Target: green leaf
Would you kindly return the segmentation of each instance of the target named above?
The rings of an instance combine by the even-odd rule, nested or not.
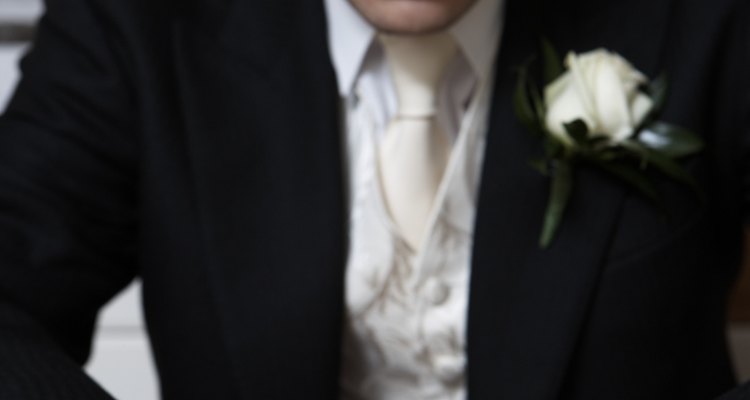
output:
[[[543,74],[546,85],[547,84],[551,83],[563,74],[563,67],[561,59],[557,51],[550,41],[546,38],[541,38],[541,48],[543,64]]]
[[[650,83],[647,88],[649,96],[650,96],[654,103],[651,113],[651,115],[659,115],[662,111],[668,97],[669,83],[666,74],[662,74],[652,81]]]
[[[581,119],[577,119],[577,120],[564,124],[565,129],[568,134],[579,146],[583,147],[587,147],[588,143],[589,131],[587,124]]]
[[[546,211],[542,231],[540,238],[540,248],[547,248],[557,232],[562,221],[563,215],[569,201],[572,189],[573,171],[570,163],[563,161],[557,161],[555,164],[555,169],[550,182],[550,193],[549,200]]]
[[[619,146],[625,150],[631,157],[635,157],[639,159],[640,165],[640,170],[645,170],[648,166],[651,160],[650,158],[651,154],[648,148],[643,145],[639,142],[635,140],[629,139],[631,140],[626,140],[619,143]]]
[[[551,135],[548,135],[544,142],[544,148],[545,154],[548,159],[556,159],[563,155],[564,150],[565,152],[565,147],[558,139]]]
[[[655,151],[634,140],[626,140],[619,144],[639,157],[646,166],[652,165],[663,173],[675,179],[688,183],[688,180],[692,180],[692,177],[676,162],[665,155],[657,151]]]
[[[679,164],[673,160],[666,157],[658,153],[649,150],[651,154],[649,160],[651,164],[661,172],[668,176],[692,187],[696,192],[700,193],[700,189],[699,186],[693,177]]]
[[[702,139],[694,133],[683,128],[663,122],[656,122],[651,124],[641,131],[637,138],[638,142],[650,149],[670,158],[678,158],[688,156],[700,152],[704,146]]]
[[[529,89],[530,91],[532,104],[534,108],[536,116],[536,123],[538,127],[544,127],[546,124],[545,118],[546,114],[546,107],[541,96],[541,92],[533,82],[529,82]]]
[[[519,76],[513,100],[514,109],[517,116],[523,125],[532,133],[538,134],[540,131],[539,127],[537,123],[538,119],[532,107],[528,92],[528,73],[526,67],[519,68]]]
[[[546,176],[549,175],[549,163],[546,159],[542,158],[536,158],[529,161],[529,165],[535,170],[539,172],[541,174]]]
[[[632,166],[627,164],[621,163],[605,162],[604,161],[595,163],[606,172],[614,176],[633,188],[639,193],[655,204],[663,208],[661,198],[656,188],[653,184],[643,172]]]
[[[647,166],[651,165],[662,173],[669,177],[687,185],[695,192],[699,199],[703,200],[704,196],[702,190],[695,179],[677,162],[661,153],[650,149],[634,141],[626,141],[621,144],[636,153],[638,153]]]

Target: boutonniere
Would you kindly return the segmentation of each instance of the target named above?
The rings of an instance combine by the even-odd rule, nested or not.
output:
[[[548,41],[542,43],[543,74],[546,85],[541,89],[531,78],[527,67],[521,68],[514,103],[516,114],[529,131],[543,141],[544,156],[532,161],[532,166],[550,178],[550,195],[539,243],[544,248],[549,245],[560,225],[573,188],[575,167],[584,163],[596,167],[633,188],[656,204],[660,204],[660,197],[647,172],[652,169],[692,187],[700,198],[700,191],[695,181],[678,163],[678,159],[699,152],[703,146],[701,139],[691,131],[658,120],[667,97],[667,80],[663,77],[651,81],[621,56],[603,49],[578,54],[571,52],[562,61]]]

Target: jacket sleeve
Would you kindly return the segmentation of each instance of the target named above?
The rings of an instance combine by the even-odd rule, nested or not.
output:
[[[22,79],[5,114],[0,117],[0,399],[108,399],[112,398],[83,372],[82,366],[88,357],[97,313],[101,306],[134,278],[136,147],[134,129],[137,123],[136,106],[125,72],[127,61],[117,41],[117,28],[107,22],[106,13],[97,0],[47,0],[46,14],[40,21],[33,46],[22,63]]]

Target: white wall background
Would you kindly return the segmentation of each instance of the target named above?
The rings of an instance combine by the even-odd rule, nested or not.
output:
[[[109,305],[103,312],[96,337],[94,349],[91,360],[87,366],[87,370],[92,376],[96,380],[119,400],[157,400],[157,381],[148,346],[147,338],[143,328],[140,303],[140,287],[137,283],[132,285]]]
[[[9,21],[14,22],[18,21],[23,22],[31,20],[35,18],[40,14],[42,7],[40,0],[0,0],[0,21]]]
[[[90,374],[96,380],[119,400],[157,400],[157,381],[142,323],[139,286],[136,282],[111,303],[102,313],[96,337],[93,355],[86,369]],[[4,108],[12,88],[18,77],[16,63],[25,48],[22,44],[0,44],[0,110]],[[738,325],[731,328],[729,336],[735,357],[738,373],[743,380],[750,379],[750,325]],[[34,19],[40,11],[39,3],[34,0],[0,0],[0,23],[9,21],[14,22]]]

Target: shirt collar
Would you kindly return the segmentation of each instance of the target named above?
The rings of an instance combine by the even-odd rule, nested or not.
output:
[[[350,94],[375,36],[376,31],[347,0],[325,0],[326,14],[328,25],[328,40],[332,61],[336,72],[340,95],[345,96]],[[479,79],[483,81],[489,76],[500,38],[502,20],[503,0],[478,0],[449,30]]]
[[[484,81],[490,75],[495,57],[499,44],[502,26],[503,0],[477,0],[470,10],[457,21],[449,30],[454,39],[458,44],[479,80]]]
[[[328,40],[331,56],[337,77],[340,94],[346,97],[352,89],[376,32],[374,28],[366,21],[350,3],[349,0],[325,0],[326,15],[328,24]]]

